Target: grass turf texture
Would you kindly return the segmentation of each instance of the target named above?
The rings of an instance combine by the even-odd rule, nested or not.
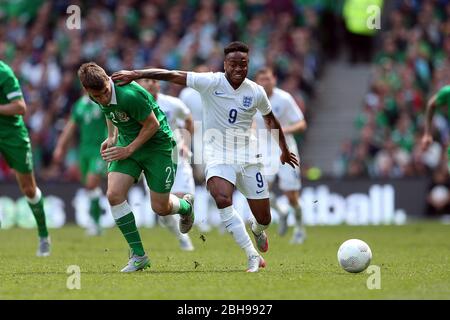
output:
[[[57,230],[50,230],[52,238],[52,255],[47,258],[34,257],[37,244],[36,230],[13,229],[0,231],[0,299],[437,299],[450,299],[450,226],[431,223],[422,223],[403,226],[335,227],[308,227],[308,240],[301,246],[289,245],[292,228],[287,237],[279,238],[274,227],[269,230],[270,250],[264,256],[269,266],[256,274],[245,274],[246,257],[234,243],[230,235],[222,235],[217,231],[206,233],[203,241],[199,232],[195,229],[190,233],[196,248],[195,252],[183,252],[179,250],[177,241],[165,228],[141,229],[144,245],[152,262],[151,269],[131,274],[123,274],[118,272],[128,261],[126,244],[117,229],[109,229],[103,237],[87,238],[82,229],[72,226]],[[347,273],[338,266],[336,255],[339,245],[349,238],[360,238],[368,243],[373,253],[372,263],[381,267],[381,290],[368,290],[365,284],[369,276],[366,272],[355,274]],[[78,265],[81,270],[81,290],[68,290],[66,284],[69,275],[66,268],[71,265]]]

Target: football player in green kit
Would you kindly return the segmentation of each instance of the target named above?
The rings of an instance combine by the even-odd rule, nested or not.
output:
[[[39,243],[37,252],[37,256],[50,256],[50,239],[47,228],[42,194],[36,183],[33,171],[33,164],[30,140],[27,129],[23,120],[23,116],[26,111],[26,106],[18,80],[10,67],[0,60],[0,153],[11,168],[15,170],[15,175],[21,191],[25,196],[37,223],[39,239]]]
[[[432,133],[432,120],[436,107],[447,107],[447,120],[450,125],[450,85],[448,85],[443,87],[434,95],[428,100],[427,107],[425,117],[425,131],[421,141],[423,149],[427,149],[433,140]],[[448,169],[450,173],[450,144],[447,147],[447,159]]]
[[[120,271],[125,272],[132,272],[145,269],[150,266],[150,261],[145,253],[132,211],[127,201],[127,193],[130,188],[139,178],[143,171],[150,189],[151,205],[154,212],[159,215],[180,214],[180,231],[185,234],[191,229],[194,221],[193,204],[193,196],[189,193],[181,199],[170,193],[173,184],[176,171],[176,152],[174,148],[176,144],[164,113],[160,109],[151,94],[135,82],[122,86],[115,85],[102,68],[93,62],[82,64],[78,71],[78,76],[84,88],[88,93],[91,99],[96,102],[107,119],[108,137],[101,145],[101,154],[104,160],[108,162],[108,185],[107,196],[114,219],[129,245],[131,253],[129,263]]]
[[[96,104],[85,94],[75,102],[69,119],[61,135],[58,140],[53,156],[55,163],[61,163],[66,153],[69,142],[78,128],[80,133],[79,146],[79,166],[81,173],[82,182],[86,189],[90,201],[89,212],[94,223],[93,228],[88,229],[88,235],[100,235],[102,231],[100,224],[101,209],[99,204],[102,191],[100,186],[102,178],[106,173],[106,163],[101,157],[99,152],[101,144],[107,137],[107,130],[105,118],[103,114]]]

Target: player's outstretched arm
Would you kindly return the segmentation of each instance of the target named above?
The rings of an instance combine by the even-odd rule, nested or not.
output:
[[[75,122],[74,121],[70,119],[65,126],[62,133],[58,139],[55,149],[53,153],[53,161],[56,163],[60,163],[62,160],[66,152],[68,144],[76,130],[77,126]]]
[[[433,140],[431,129],[432,125],[432,120],[436,107],[436,103],[437,95],[435,95],[428,101],[425,116],[425,125],[424,134],[421,141],[421,146],[423,150],[426,150],[431,144]]]
[[[282,164],[288,163],[291,167],[299,166],[299,162],[296,155],[294,153],[290,152],[286,142],[285,137],[282,130],[278,120],[274,117],[273,111],[268,114],[263,116],[267,129],[272,130],[278,130],[279,135],[278,143],[282,153],[280,157],[280,160]]]
[[[159,80],[167,81],[186,86],[187,72],[183,71],[152,68],[151,69],[135,70],[127,71],[129,70],[123,70],[113,73],[111,77],[113,81],[119,81],[118,84],[121,85],[125,85],[135,80],[145,78]]]
[[[25,115],[26,109],[26,104],[23,98],[17,99],[9,103],[0,105],[0,115],[6,116]]]
[[[286,134],[300,133],[306,131],[307,127],[307,125],[306,120],[303,119],[293,124],[283,128],[283,133]]]

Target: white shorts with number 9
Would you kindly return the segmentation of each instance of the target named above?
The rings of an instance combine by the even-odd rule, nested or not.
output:
[[[269,198],[269,192],[267,183],[262,171],[262,164],[212,164],[206,166],[205,173],[206,177],[206,181],[215,176],[225,179],[231,183],[248,199],[264,199]]]

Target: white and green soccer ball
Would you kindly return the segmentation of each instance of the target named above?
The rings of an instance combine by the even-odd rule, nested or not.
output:
[[[357,273],[365,270],[370,264],[372,257],[372,253],[370,248],[367,243],[361,240],[357,239],[349,239],[343,243],[339,248],[337,255],[338,261],[340,265],[345,271],[353,273]]]

